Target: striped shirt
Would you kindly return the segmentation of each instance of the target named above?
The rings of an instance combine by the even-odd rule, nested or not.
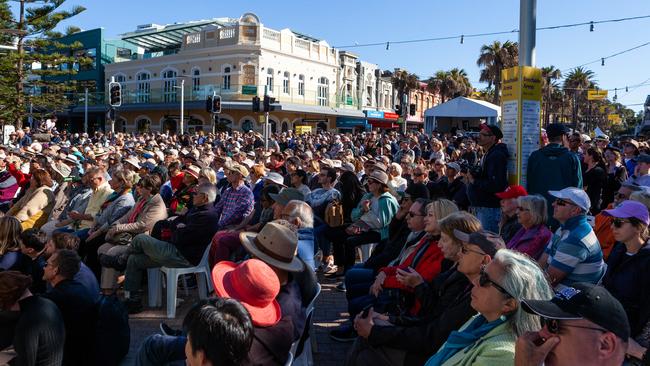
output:
[[[605,271],[606,267],[604,263],[602,251],[598,240],[593,230],[587,221],[586,216],[582,215],[567,220],[556,232],[544,252],[548,255],[547,263],[549,267],[553,267],[567,274],[565,278],[556,286],[555,290],[560,290],[565,287],[570,286],[576,282],[585,282],[596,284],[600,281]]]

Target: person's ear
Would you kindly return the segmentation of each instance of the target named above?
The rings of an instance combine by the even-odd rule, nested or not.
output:
[[[483,256],[481,263],[484,266],[488,264],[492,261],[492,257],[491,256],[486,254],[486,255]]]
[[[517,310],[518,306],[518,303],[514,298],[510,297],[507,300],[506,299],[502,308],[502,313],[504,314],[508,314],[513,313]]]
[[[606,332],[600,336],[599,343],[598,353],[599,359],[605,360],[606,359],[611,359],[614,354],[620,351],[620,348],[624,348],[621,353],[625,354],[627,347],[623,342],[619,340],[617,336],[610,332]]]

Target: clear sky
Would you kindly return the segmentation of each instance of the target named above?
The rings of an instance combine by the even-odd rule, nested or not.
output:
[[[384,0],[333,0],[325,1],[291,0],[269,1],[247,0],[243,1],[175,0],[67,0],[65,6],[84,5],[88,10],[63,25],[73,24],[85,29],[104,27],[109,37],[134,30],[138,24],[154,23],[163,24],[220,17],[236,18],[248,11],[258,15],[265,26],[275,29],[289,28],[325,40],[333,46],[416,39],[517,29],[519,25],[519,0],[455,0],[451,1],[433,0],[390,1]],[[650,41],[650,18],[633,21],[596,25],[594,32],[589,32],[589,26],[537,32],[537,67],[553,65],[563,70],[596,60]],[[382,46],[347,49],[358,54],[363,60],[379,64],[384,69],[403,67],[425,79],[440,69],[465,68],[474,86],[485,87],[478,84],[479,70],[476,63],[481,45],[497,40],[517,40],[517,33],[507,35],[465,39],[462,45],[458,40],[392,45],[388,51]],[[646,15],[650,15],[650,0],[537,0],[537,27]],[[587,66],[596,73],[596,79],[601,88],[622,88],[617,100],[635,110],[641,110],[646,97],[650,92],[650,45],[607,60],[604,67],[598,62]],[[626,93],[625,86],[647,83]]]

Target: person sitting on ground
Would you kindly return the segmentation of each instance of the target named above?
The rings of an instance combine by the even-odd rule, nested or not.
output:
[[[551,301],[522,299],[521,306],[527,312],[541,317],[542,329],[538,331],[529,331],[520,336],[516,341],[514,366],[531,366],[554,365],[562,366],[585,365],[616,366],[622,365],[626,355],[630,333],[630,327],[623,307],[605,288],[587,283],[575,283],[572,287],[568,287],[557,293]]]
[[[67,233],[56,232],[52,236],[45,244],[44,258],[47,260],[53,255],[55,251],[64,249],[77,252],[79,247],[80,239],[73,234]],[[73,279],[81,284],[90,292],[94,294],[98,297],[100,293],[97,279],[91,270],[87,267],[85,263],[81,262],[79,271],[75,274]]]
[[[79,271],[81,261],[77,253],[71,250],[62,249],[54,252],[48,259],[45,266],[43,279],[53,288],[47,292],[43,296],[53,301],[61,312],[65,326],[65,334],[64,365],[88,365],[91,358],[94,339],[95,324],[97,321],[95,303],[98,294],[92,293],[81,283],[73,279]]]
[[[532,259],[538,259],[541,255],[552,236],[552,232],[546,227],[547,215],[546,200],[540,195],[521,196],[517,200],[517,206],[516,215],[518,220],[522,227],[516,233],[511,240],[507,242],[507,248],[513,250],[529,255]]]
[[[16,202],[5,215],[16,217],[21,223],[22,229],[35,228],[39,228],[47,222],[50,213],[54,205],[54,195],[52,191],[53,182],[48,172],[43,169],[37,169],[32,174],[30,183],[30,187],[21,199]]]
[[[554,218],[559,222],[560,226],[545,249],[539,261],[540,265],[545,271],[552,286],[557,290],[570,286],[575,282],[587,282],[597,284],[605,273],[605,266],[601,248],[597,238],[587,220],[586,214],[591,206],[591,202],[584,190],[578,188],[570,187],[559,191],[549,191],[550,196],[557,197],[553,203],[554,211]]]
[[[473,280],[472,297],[472,306],[478,313],[457,331],[451,333],[446,343],[427,361],[426,366],[469,364],[486,365],[502,365],[510,363],[514,357],[516,339],[527,332],[538,331],[540,327],[538,317],[523,310],[518,299],[525,298],[538,301],[551,300],[553,293],[544,275],[535,261],[520,253],[506,249],[497,251],[492,261],[482,268],[478,279]]]
[[[5,271],[0,273],[0,311],[8,313],[17,313],[17,319],[8,319],[3,316],[0,320],[0,329],[9,330],[13,333],[9,341],[12,343],[17,356],[8,364],[17,365],[62,365],[64,353],[64,343],[66,338],[64,322],[61,312],[55,303],[43,296],[34,296],[29,289],[32,284],[32,280],[29,276],[16,271]],[[2,343],[0,348],[4,348],[10,345]]]
[[[143,311],[140,291],[144,272],[148,268],[165,266],[172,267],[189,267],[198,265],[208,244],[206,241],[213,236],[218,227],[219,215],[213,203],[216,197],[216,187],[210,183],[198,186],[197,191],[193,198],[193,207],[185,214],[174,219],[170,224],[171,236],[162,241],[146,234],[138,234],[133,238],[126,263],[125,282],[124,288],[128,295],[125,303],[131,313],[137,313]],[[118,270],[123,269],[123,254],[114,262],[108,259],[113,257],[108,256],[103,265],[110,264]]]
[[[499,232],[505,243],[508,243],[521,227],[521,225],[518,221],[517,210],[518,207],[517,198],[527,196],[528,194],[525,189],[525,188],[519,185],[511,185],[504,191],[496,194],[496,196],[500,198],[501,214],[501,219],[499,225]]]

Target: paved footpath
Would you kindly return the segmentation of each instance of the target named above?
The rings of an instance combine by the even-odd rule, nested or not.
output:
[[[322,292],[316,303],[313,324],[312,333],[314,364],[320,366],[333,366],[343,365],[346,352],[352,343],[342,343],[331,340],[328,335],[328,331],[347,320],[347,305],[344,293],[334,290],[337,282],[326,279],[319,276],[322,284]],[[192,302],[198,299],[196,291],[192,291],[189,297],[178,306],[175,319],[166,319],[165,309],[149,309],[137,315],[132,315],[130,319],[131,333],[131,345],[129,353],[122,363],[123,366],[129,366],[134,364],[137,351],[141,343],[148,335],[160,333],[159,325],[162,320],[174,328],[180,328],[183,318],[191,306]],[[178,293],[180,297],[184,296],[184,292],[179,289]]]

